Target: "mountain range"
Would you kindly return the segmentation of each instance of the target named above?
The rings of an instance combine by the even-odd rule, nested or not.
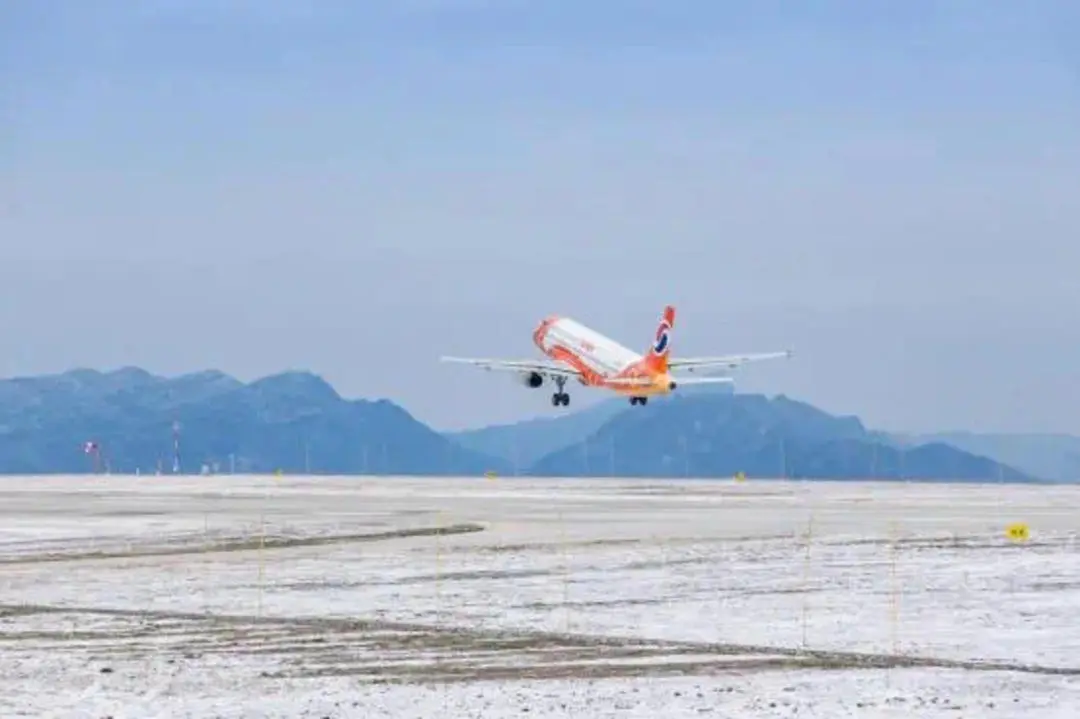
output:
[[[896,433],[862,429],[855,432],[858,441],[870,444],[870,475],[879,476],[888,462],[895,462],[898,474],[916,477],[918,457],[925,456],[928,447],[942,445],[995,461],[995,466],[983,466],[979,472],[992,472],[985,479],[999,479],[1005,476],[1009,466],[1028,477],[1051,482],[1080,482],[1080,437],[1065,434],[1009,433],[979,433],[967,431],[949,431],[918,433]],[[623,399],[610,399],[564,416],[529,419],[514,423],[447,433],[465,448],[530,466],[549,454],[574,444],[573,438],[591,435],[613,418],[628,410]],[[712,396],[714,404],[721,405],[720,395],[727,395],[736,403],[749,401],[745,395],[732,395],[731,390],[722,386],[695,389],[693,393],[682,391],[677,399],[687,399],[689,395]],[[798,474],[799,458],[789,458],[786,462],[791,474]],[[900,455],[894,460],[891,450],[906,450],[902,469]],[[777,409],[790,400],[778,398]],[[854,438],[841,432],[842,437],[849,441]],[[885,448],[884,454],[875,454]]]
[[[835,416],[792,398],[715,392],[680,393],[637,408],[615,399],[561,415],[461,432],[438,433],[389,400],[345,399],[323,379],[309,372],[286,372],[245,383],[216,370],[165,378],[134,367],[109,372],[81,369],[60,374],[0,380],[0,473],[171,472],[177,458],[182,472],[304,472],[330,474],[471,475],[492,471],[502,474],[559,476],[729,477],[741,472],[747,476],[846,479],[876,478],[972,481],[1030,481],[1062,478],[1070,469],[1067,451],[1056,464],[1042,456],[1039,472],[1025,453],[1044,444],[972,435],[891,435],[866,429],[857,417]]]
[[[867,430],[857,417],[831,415],[808,404],[782,396],[773,397],[705,392],[654,400],[647,408],[630,408],[615,399],[563,418],[538,420],[450,434],[467,448],[513,461],[513,451],[528,459],[528,474],[551,476],[583,476],[596,475],[670,477],[729,477],[742,472],[748,477],[830,479],[913,479],[971,481],[1032,481],[1035,477],[1006,464],[937,441],[900,443],[886,434]],[[576,441],[558,444],[572,429],[582,433]]]
[[[111,472],[173,471],[174,439],[178,438],[181,471],[223,470],[243,472],[293,472],[405,474],[472,474],[505,467],[506,462],[469,451],[413,418],[392,401],[345,400],[326,381],[308,372],[286,372],[245,384],[221,372],[209,371],[172,378],[158,377],[135,367],[109,372],[77,370],[62,374],[0,381],[0,473],[45,473],[86,471],[97,461]],[[98,456],[84,452],[87,443],[96,445]]]

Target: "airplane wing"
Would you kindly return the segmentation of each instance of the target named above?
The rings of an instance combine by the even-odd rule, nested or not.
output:
[[[543,375],[576,378],[580,377],[580,373],[573,368],[553,362],[532,360],[511,360],[476,358],[442,357],[440,361],[469,364],[488,370],[495,370],[519,372],[535,372]]]
[[[747,363],[757,361],[782,358],[790,358],[794,352],[789,351],[777,352],[693,358],[669,359],[668,365],[671,370],[684,370],[688,372],[693,372],[699,369],[736,369]]]

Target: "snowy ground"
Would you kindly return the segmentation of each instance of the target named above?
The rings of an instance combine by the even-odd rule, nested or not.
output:
[[[482,479],[57,477],[0,479],[0,716],[101,716],[528,717],[1080,717],[1080,554],[1080,488],[903,484]],[[1004,529],[1015,521],[1031,527],[1027,543],[1010,543]]]

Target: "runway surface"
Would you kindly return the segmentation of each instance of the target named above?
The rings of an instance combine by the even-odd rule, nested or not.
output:
[[[0,713],[4,716],[107,716],[518,717],[827,717],[1072,717],[1080,715],[1080,555],[1080,487],[1052,486],[602,480],[430,479],[351,477],[82,477],[0,477]],[[1026,522],[1028,541],[1011,541],[1005,527]]]

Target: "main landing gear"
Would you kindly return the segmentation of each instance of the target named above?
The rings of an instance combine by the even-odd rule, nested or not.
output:
[[[564,391],[566,381],[565,377],[560,376],[555,378],[555,381],[558,389],[557,392],[552,395],[552,406],[568,406],[570,402],[570,395]]]
[[[630,405],[637,405],[639,404],[643,406],[647,404],[647,397],[641,396],[643,397],[637,397],[633,396],[629,398]]]

